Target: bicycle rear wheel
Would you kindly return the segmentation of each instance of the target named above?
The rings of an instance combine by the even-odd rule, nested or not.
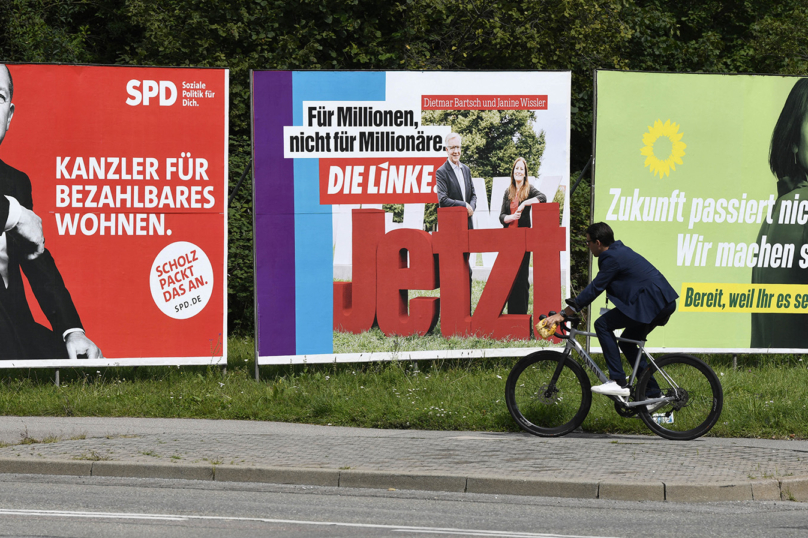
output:
[[[590,382],[585,372],[578,363],[558,352],[543,350],[531,354],[519,360],[509,374],[506,384],[505,396],[508,410],[522,429],[534,435],[550,437],[565,435],[581,425],[588,413],[591,405]],[[557,380],[552,380],[560,360],[563,364]]]
[[[721,413],[723,405],[723,392],[719,378],[709,366],[698,358],[687,355],[667,355],[656,361],[656,367],[649,367],[638,382],[636,392],[638,401],[646,399],[646,389],[653,374],[664,396],[674,397],[673,401],[667,402],[660,408],[650,413],[645,406],[640,406],[638,414],[644,423],[655,433],[667,439],[676,440],[690,440],[704,435],[715,425]]]

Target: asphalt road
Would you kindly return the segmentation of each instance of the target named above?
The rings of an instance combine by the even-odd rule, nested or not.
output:
[[[522,537],[551,536],[615,537],[724,536],[735,538],[764,536],[793,537],[808,535],[808,504],[785,501],[704,503],[633,502],[458,493],[335,488],[325,487],[122,478],[40,476],[5,474],[0,476],[0,536],[104,537],[149,536],[209,537],[275,536],[304,537],[461,536]]]

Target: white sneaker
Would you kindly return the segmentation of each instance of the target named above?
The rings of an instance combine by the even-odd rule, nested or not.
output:
[[[600,394],[614,396],[622,396],[626,397],[630,395],[630,389],[626,387],[622,387],[614,381],[611,380],[606,383],[599,385],[591,387],[591,391],[595,393]]]

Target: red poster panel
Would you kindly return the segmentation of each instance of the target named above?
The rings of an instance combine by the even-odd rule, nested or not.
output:
[[[0,238],[0,338],[0,367],[77,365],[216,364],[226,360],[225,337],[228,70],[215,69],[150,68],[11,64],[0,68],[0,200],[0,222],[5,218],[4,232]],[[36,235],[30,225],[33,213],[41,219],[46,251],[36,257]]]

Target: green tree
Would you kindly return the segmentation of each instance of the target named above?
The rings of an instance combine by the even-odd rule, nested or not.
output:
[[[754,71],[761,72],[771,72],[787,74],[804,75],[808,74],[808,7],[804,1],[779,3],[775,4],[772,10],[756,21],[751,28],[753,38],[749,44],[750,56],[756,60]]]
[[[251,153],[250,86],[250,69],[362,69],[394,66],[395,62],[388,49],[400,47],[391,36],[401,23],[402,9],[401,4],[365,1],[307,0],[292,1],[150,0],[127,0],[122,12],[133,28],[129,33],[136,37],[119,48],[120,61],[127,64],[226,67],[230,68],[230,188],[234,188],[248,162]],[[228,285],[228,324],[230,332],[250,334],[254,329],[254,301],[251,186],[249,182],[242,186],[229,212]]]
[[[581,292],[588,282],[590,256],[586,243],[581,238],[585,237],[585,230],[590,224],[591,190],[589,179],[585,176],[578,185],[574,192],[571,192],[570,201],[570,230],[571,234],[570,247],[570,277],[572,289],[569,295],[574,296]],[[582,172],[576,172],[571,178],[571,188],[575,184]]]
[[[90,62],[93,56],[87,51],[87,38],[90,31],[89,26],[73,24],[73,20],[79,18],[84,7],[79,3],[65,2],[47,2],[43,0],[8,0],[2,3],[5,16],[0,20],[0,59],[35,62]]]
[[[136,65],[229,67],[230,71],[230,177],[233,188],[250,157],[250,69],[343,69],[568,70],[572,72],[571,170],[574,178],[592,154],[594,88],[592,71],[600,69],[699,72],[808,74],[808,11],[805,0],[465,0],[404,0],[385,2],[370,0],[75,0],[69,3],[40,0],[2,0],[5,18],[0,19],[0,58],[7,61],[112,63]],[[252,331],[252,293],[252,268],[250,190],[245,183],[230,214],[229,310],[231,331]],[[582,182],[572,201],[572,237],[579,238],[589,221],[589,185]],[[573,281],[583,284],[588,278],[588,253],[572,247]],[[464,161],[471,162],[470,148],[464,147]],[[477,174],[489,177],[501,172],[483,170]]]

